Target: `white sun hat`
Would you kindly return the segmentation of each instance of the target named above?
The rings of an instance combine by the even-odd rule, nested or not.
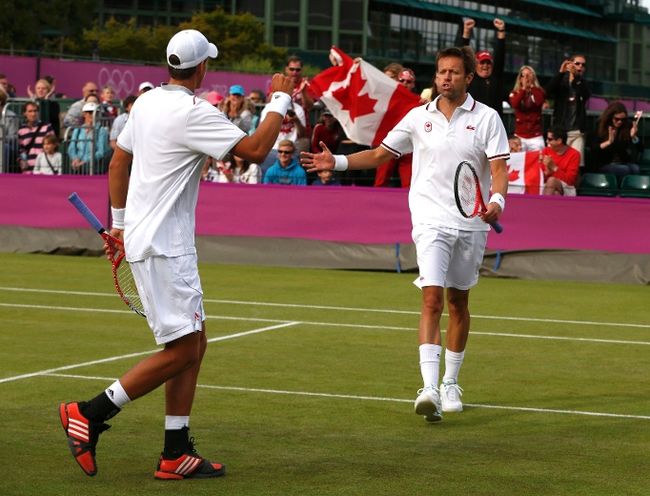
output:
[[[197,66],[207,58],[216,58],[218,54],[218,50],[215,44],[209,42],[205,36],[200,32],[192,29],[177,32],[169,41],[166,52],[168,65],[176,69],[185,69]]]

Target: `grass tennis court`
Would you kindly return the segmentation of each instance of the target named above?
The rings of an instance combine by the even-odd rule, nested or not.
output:
[[[163,438],[163,395],[159,390],[127,406],[101,438],[97,448],[98,476],[86,478],[70,456],[57,415],[58,403],[92,397],[155,346],[145,320],[132,313],[114,293],[108,264],[101,258],[0,254],[0,362],[1,460],[4,471],[1,495],[158,495],[162,494],[287,495],[613,495],[647,495],[650,436],[650,297],[646,286],[509,280],[483,278],[471,294],[472,330],[460,379],[466,410],[459,414],[446,414],[443,423],[428,425],[411,411],[416,390],[420,387],[416,331],[420,292],[411,284],[414,274],[407,274],[217,265],[201,265],[210,344],[202,370],[191,425],[200,454],[228,465],[226,478],[167,482],[152,479]]]

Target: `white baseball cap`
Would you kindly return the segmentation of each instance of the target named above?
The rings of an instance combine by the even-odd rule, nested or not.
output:
[[[166,52],[168,65],[176,69],[184,69],[197,66],[207,58],[216,58],[218,54],[218,50],[215,44],[209,42],[205,36],[200,32],[192,29],[177,32],[169,41]]]
[[[142,82],[139,86],[139,91],[141,91],[144,89],[153,89],[154,87],[153,83],[146,81],[144,82]]]
[[[82,108],[82,112],[92,112],[96,110],[98,106],[96,103],[92,102],[88,102],[84,104]]]

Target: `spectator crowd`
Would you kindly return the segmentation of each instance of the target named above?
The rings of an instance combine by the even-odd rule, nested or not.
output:
[[[587,60],[583,54],[574,54],[562,62],[556,74],[544,85],[540,84],[534,66],[521,66],[514,81],[507,81],[504,70],[507,46],[506,23],[497,17],[492,23],[494,30],[494,49],[476,51],[476,71],[467,91],[478,101],[492,107],[504,120],[504,108],[510,108],[514,118],[510,131],[510,153],[536,153],[544,179],[544,194],[575,195],[581,172],[596,171],[614,174],[620,178],[629,174],[638,174],[643,145],[639,131],[640,111],[631,118],[625,105],[618,101],[611,102],[602,113],[594,129],[589,129],[586,105],[592,93],[586,77]],[[71,104],[63,114],[60,109],[55,79],[45,76],[26,89],[30,100],[12,106],[16,92],[6,74],[0,74],[0,135],[2,146],[2,172],[30,174],[104,174],[120,133],[137,98],[155,87],[150,81],[141,83],[136,94],[117,101],[114,88],[87,81],[81,88],[82,98]],[[295,82],[292,105],[284,119],[280,133],[269,155],[259,164],[249,162],[233,155],[205,160],[203,180],[224,183],[302,185],[318,185],[363,184],[349,172],[342,178],[334,173],[306,174],[298,159],[301,151],[320,152],[322,142],[334,153],[346,152],[357,145],[350,142],[335,116],[309,93],[309,79],[303,75],[303,62],[298,56],[290,56],[283,71]],[[252,134],[265,116],[266,92],[260,89],[245,89],[241,84],[233,84],[225,96],[213,90],[199,95],[224,113],[230,121],[246,133]],[[410,185],[412,153],[378,166],[373,178],[364,178],[365,183],[380,187]],[[414,93],[418,82],[414,70],[394,61],[383,68],[384,74]],[[470,47],[476,24],[474,19],[464,19],[460,25],[456,45]],[[438,93],[434,83],[419,92],[421,104],[430,104]],[[544,111],[552,107],[552,124],[545,129]]]

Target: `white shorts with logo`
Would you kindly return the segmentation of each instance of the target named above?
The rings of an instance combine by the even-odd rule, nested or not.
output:
[[[174,257],[150,257],[141,261],[129,263],[143,304],[148,323],[152,330],[157,344],[164,344],[175,340],[190,333],[201,331],[205,315],[203,307],[203,294],[199,277],[196,254]]]
[[[415,227],[412,233],[416,248],[419,276],[413,283],[420,288],[428,286],[451,287],[462,290],[467,290],[477,284],[480,266],[482,262],[488,235],[488,231],[464,231],[442,227],[424,225]]]

